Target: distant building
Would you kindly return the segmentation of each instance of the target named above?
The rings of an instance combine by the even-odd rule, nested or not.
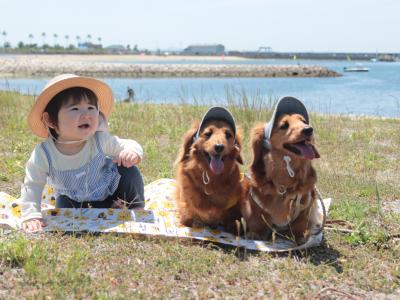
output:
[[[183,50],[183,54],[194,55],[221,55],[225,53],[225,46],[221,44],[212,44],[208,45],[190,45],[186,48]]]
[[[102,47],[102,45],[100,44],[94,44],[90,42],[83,42],[78,44],[78,48],[81,50],[86,50],[101,49]]]
[[[259,47],[258,53],[259,52],[272,52],[272,48],[268,46],[263,46]]]
[[[105,51],[108,53],[112,53],[116,54],[114,53],[120,54],[126,52],[126,50],[127,50],[125,46],[116,44],[114,45],[112,45],[105,47]]]

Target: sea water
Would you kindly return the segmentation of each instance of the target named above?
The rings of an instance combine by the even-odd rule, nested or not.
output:
[[[255,100],[272,102],[283,96],[293,96],[303,101],[310,111],[328,114],[342,114],[365,115],[400,118],[400,62],[362,62],[362,66],[369,68],[369,72],[343,72],[343,67],[356,66],[357,62],[339,61],[307,60],[247,60],[227,61],[222,59],[210,61],[205,60],[181,61],[133,61],[128,63],[159,63],[240,64],[286,64],[317,65],[324,66],[342,73],[342,77],[316,78],[141,78],[100,78],[111,86],[117,100],[126,99],[128,86],[135,91],[135,101],[158,103],[194,103],[216,105],[226,105],[228,101],[241,101],[244,95],[251,101]],[[8,78],[0,77],[0,90],[14,90],[26,94],[37,95],[50,78]]]

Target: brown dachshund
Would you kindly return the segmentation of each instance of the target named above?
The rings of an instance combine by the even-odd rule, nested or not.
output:
[[[321,228],[322,224],[318,219],[317,201],[315,185],[317,179],[315,170],[312,166],[311,160],[320,156],[315,146],[313,129],[309,124],[308,114],[303,104],[297,99],[290,97],[285,97],[279,101],[276,108],[271,121],[267,124],[257,124],[251,131],[251,146],[253,153],[253,160],[250,167],[250,178],[246,178],[244,184],[245,194],[241,209],[249,233],[249,237],[265,239],[270,237],[272,231],[288,234],[295,238],[296,242],[301,243],[305,242],[309,236]]]
[[[181,223],[186,226],[197,226],[201,224],[206,224],[211,226],[224,225],[229,232],[235,232],[235,220],[240,219],[240,198],[242,194],[241,177],[238,164],[243,164],[241,153],[241,137],[236,128],[233,118],[229,112],[221,107],[212,107],[205,115],[200,124],[195,123],[191,129],[185,134],[183,143],[176,161],[177,167],[177,177],[176,201]]]

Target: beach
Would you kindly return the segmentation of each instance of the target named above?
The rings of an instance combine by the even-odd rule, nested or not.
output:
[[[340,73],[318,65],[275,65],[225,64],[227,62],[246,60],[238,57],[212,56],[166,56],[144,55],[0,55],[0,75],[4,77],[26,76],[30,77],[39,76],[52,76],[62,73],[73,73],[81,75],[96,76],[146,78],[165,77],[333,77],[340,76]],[[205,61],[212,61],[214,64],[206,64]]]

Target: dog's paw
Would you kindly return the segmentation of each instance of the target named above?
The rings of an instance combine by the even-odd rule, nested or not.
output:
[[[192,221],[192,225],[189,227],[200,228],[205,226],[205,222],[204,224],[201,220],[197,219],[195,219]],[[213,225],[208,225],[212,228],[211,226]]]
[[[194,220],[193,218],[189,218],[182,216],[181,215],[180,220],[181,225],[188,227],[192,227],[193,226]]]
[[[246,238],[248,239],[257,240],[261,240],[266,241],[271,239],[271,233],[269,230],[261,233],[257,232],[250,232],[246,233]]]
[[[307,242],[310,236],[310,231],[308,230],[306,231],[305,232],[300,234],[296,234],[294,235],[295,241],[297,245],[301,245]]]

